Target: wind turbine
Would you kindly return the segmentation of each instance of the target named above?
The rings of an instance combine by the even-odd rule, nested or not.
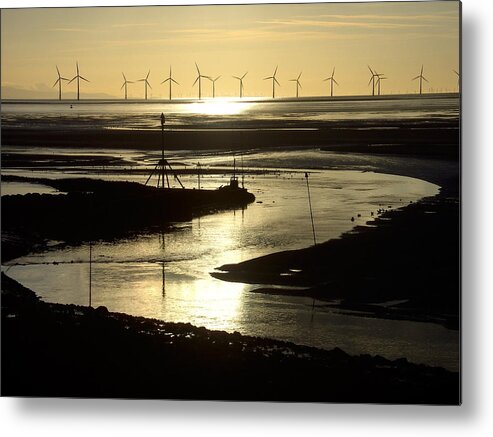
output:
[[[147,89],[148,85],[152,90],[152,87],[149,82],[148,79],[150,74],[150,70],[149,69],[148,73],[145,78],[137,80],[143,82],[144,82],[145,86],[145,100],[147,100],[148,92],[147,94]]]
[[[123,72],[122,73],[124,80],[123,84],[121,88],[122,90],[124,87],[125,91],[125,100],[127,100],[127,84],[131,83],[135,83],[132,81],[128,81],[125,76]]]
[[[195,63],[198,75],[192,86],[195,86],[198,80],[199,97],[199,101],[201,98],[201,80],[202,78],[206,78],[212,80],[209,76],[201,75],[198,65]]]
[[[460,74],[455,70],[452,71],[457,75],[458,79],[457,86],[459,91],[460,89]]]
[[[368,64],[368,68],[370,71],[371,75],[370,79],[368,83],[369,86],[371,82],[372,84],[372,96],[376,95],[375,94],[375,77],[376,77],[375,73]]]
[[[422,92],[422,81],[424,80],[429,83],[429,82],[423,75],[423,66],[422,64],[420,75],[419,75],[412,79],[413,80],[419,79],[419,84],[420,82],[419,89],[419,93],[421,96]]]
[[[243,76],[239,77],[235,76],[231,76],[234,78],[238,80],[239,80],[239,97],[242,98],[243,94],[243,81],[244,77],[249,73],[247,71]]]
[[[276,66],[275,70],[272,76],[264,78],[264,80],[267,80],[272,79],[272,98],[275,98],[275,84],[279,85],[280,87],[280,83],[279,83],[276,78],[276,74],[278,69],[278,66]]]
[[[210,78],[212,77],[206,77],[212,82],[213,88],[213,98],[215,98],[215,82],[222,76],[219,76],[214,79]]]
[[[77,79],[77,100],[80,100],[80,79],[85,80],[83,81],[89,82],[88,80],[83,77],[79,74],[79,69],[78,62],[76,62],[76,72],[77,72],[76,76],[71,79],[68,83],[69,84],[76,79]]]
[[[172,98],[172,82],[178,85],[180,84],[172,78],[172,72],[171,67],[170,65],[169,76],[169,77],[162,82],[160,83],[163,84],[169,81],[169,100],[173,99]]]
[[[378,75],[378,78],[376,84],[378,87],[378,94],[380,97],[381,93],[381,80],[387,80],[388,78],[382,75]]]
[[[334,83],[339,86],[338,82],[334,79],[335,70],[335,66],[333,69],[332,75],[329,77],[323,80],[324,81],[330,81],[330,85],[331,97],[333,97],[333,85]]]
[[[58,68],[56,65],[57,75],[58,73],[58,78],[54,84],[53,87],[55,87],[58,83],[59,93],[59,100],[61,100],[62,92],[62,81],[69,81],[69,79],[62,77],[61,76]]]
[[[302,87],[299,81],[299,80],[302,74],[302,72],[301,71],[299,75],[296,79],[292,79],[289,81],[293,81],[296,82],[296,98],[300,97],[299,96],[299,88],[303,88]]]

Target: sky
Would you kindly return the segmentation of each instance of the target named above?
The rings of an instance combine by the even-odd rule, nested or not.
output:
[[[237,97],[240,83],[232,77],[248,73],[244,80],[244,95],[251,97],[268,97],[272,95],[272,82],[263,78],[271,76],[278,65],[276,97],[293,97],[296,92],[296,79],[300,73],[300,96],[317,96],[330,94],[330,81],[322,81],[335,71],[334,95],[371,95],[369,67],[388,78],[382,84],[382,94],[411,93],[419,91],[418,81],[412,81],[424,65],[424,91],[429,92],[457,91],[457,77],[453,70],[459,71],[459,3],[455,1],[431,2],[337,3],[251,5],[69,8],[3,9],[1,13],[1,90],[3,99],[58,98],[58,88],[52,86],[57,78],[56,65],[62,76],[71,79],[76,73],[76,61],[80,67],[80,74],[90,81],[81,83],[81,98],[124,98],[122,71],[130,82],[145,78],[149,70],[149,99],[168,98],[168,85],[160,83],[168,77],[171,65],[174,79],[180,84],[173,87],[173,96],[177,98],[198,97],[195,62],[199,65],[202,74],[214,77],[221,76],[216,83],[216,97]],[[128,98],[144,98],[144,82],[128,84]],[[63,98],[74,98],[76,89],[75,81],[63,86]],[[203,97],[212,96],[212,83],[205,79],[202,84]]]

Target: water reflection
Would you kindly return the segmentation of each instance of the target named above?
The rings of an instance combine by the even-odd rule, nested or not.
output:
[[[110,310],[178,322],[189,322],[198,326],[270,337],[326,348],[339,346],[351,353],[379,353],[391,358],[405,356],[415,361],[453,367],[457,361],[457,334],[435,325],[361,318],[338,314],[318,302],[313,320],[311,299],[265,295],[249,292],[255,286],[220,281],[210,276],[210,272],[222,264],[238,262],[277,251],[305,247],[313,243],[303,170],[294,169],[273,174],[247,175],[245,183],[261,203],[254,203],[245,210],[227,211],[194,219],[187,223],[177,223],[166,233],[146,234],[115,242],[96,242],[93,247],[92,289],[93,306],[106,305]],[[310,185],[317,238],[321,241],[336,237],[357,225],[363,225],[381,205],[399,207],[425,196],[436,194],[438,189],[435,185],[409,178],[365,172],[311,170]],[[23,264],[10,268],[9,275],[34,290],[47,301],[87,305],[89,269],[88,264],[88,246],[54,248],[42,254],[27,256],[14,261]],[[222,175],[206,175],[203,186],[217,187],[223,179]],[[349,220],[353,216],[357,217],[354,223]]]

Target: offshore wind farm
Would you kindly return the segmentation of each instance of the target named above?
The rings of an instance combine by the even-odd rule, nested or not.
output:
[[[2,393],[7,395],[453,404],[460,402],[460,146],[461,70],[459,46],[460,4],[455,2],[372,3],[49,9],[2,11]]]

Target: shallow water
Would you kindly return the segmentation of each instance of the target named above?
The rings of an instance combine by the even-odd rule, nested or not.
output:
[[[244,157],[244,163],[250,170],[258,167],[283,168],[280,172],[245,175],[245,185],[256,195],[256,202],[241,210],[222,212],[177,224],[166,234],[148,234],[114,242],[95,242],[93,249],[92,280],[93,306],[106,305],[110,310],[179,322],[187,322],[208,328],[281,339],[324,348],[340,347],[350,353],[380,354],[389,358],[406,357],[412,361],[444,366],[456,370],[458,365],[458,333],[433,324],[375,319],[341,314],[318,301],[312,315],[312,300],[298,297],[269,296],[250,292],[255,286],[221,281],[210,276],[210,272],[224,263],[234,263],[269,253],[312,245],[313,241],[308,205],[305,167],[330,165],[330,156],[318,151],[300,151],[252,153]],[[369,172],[314,169],[308,171],[317,242],[336,238],[356,225],[364,225],[378,208],[397,208],[423,197],[437,194],[438,186],[415,179]],[[55,247],[45,253],[16,259],[13,263],[24,264],[8,267],[8,274],[34,290],[47,301],[87,305],[89,281],[88,246],[74,247]],[[200,157],[204,167],[222,165],[231,161],[229,156],[211,154]],[[226,183],[228,174],[213,174],[202,177],[202,186],[211,188]],[[181,163],[192,165],[195,158],[179,151],[175,156]],[[138,166],[149,162],[149,156],[136,155],[132,158]],[[181,178],[187,187],[197,183],[195,175]],[[111,178],[130,178],[112,174]],[[143,175],[130,177],[142,179]]]
[[[159,126],[159,115],[162,111],[166,116],[166,126],[181,129],[210,128],[227,128],[231,129],[271,127],[275,126],[285,128],[292,126],[301,127],[314,124],[357,120],[360,124],[377,120],[414,120],[422,118],[433,119],[456,119],[459,115],[459,96],[452,94],[436,94],[432,96],[388,96],[377,99],[360,98],[315,100],[311,99],[264,101],[253,99],[213,99],[151,102],[133,101],[90,102],[46,101],[15,103],[6,102],[2,104],[2,124],[6,127],[14,126],[18,128],[23,126],[62,129],[67,130],[71,128],[84,129],[100,128],[113,129],[147,129]]]

